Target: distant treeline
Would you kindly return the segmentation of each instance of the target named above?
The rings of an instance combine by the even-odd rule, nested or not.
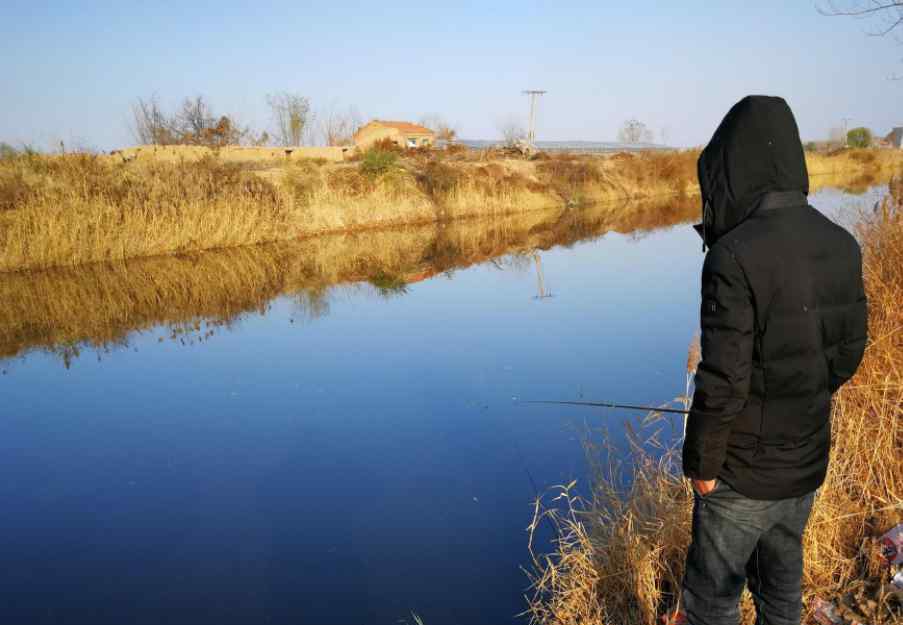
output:
[[[233,115],[216,115],[208,99],[201,95],[185,98],[176,110],[167,112],[156,95],[146,98],[138,98],[132,106],[132,132],[136,142],[147,145],[199,145],[213,147],[228,145],[251,145],[255,146],[276,145],[288,146],[311,145],[342,146],[353,144],[353,134],[364,124],[364,118],[354,106],[343,109],[331,104],[314,112],[309,98],[296,93],[281,92],[265,96],[271,115],[271,127],[260,131],[243,124]],[[457,131],[438,114],[427,114],[420,117],[420,123],[434,131],[439,139],[454,140]]]

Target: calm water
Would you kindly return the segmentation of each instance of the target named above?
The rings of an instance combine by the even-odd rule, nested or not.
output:
[[[2,418],[0,422],[0,623],[411,624],[413,611],[428,625],[510,623],[524,607],[527,526],[535,489],[584,477],[582,425],[615,427],[624,414],[519,405],[514,399],[596,399],[661,403],[681,393],[687,346],[696,328],[701,244],[687,224],[631,233],[608,232],[603,217],[572,220],[534,216],[507,224],[485,241],[478,222],[452,232],[425,231],[337,241],[319,248],[205,256],[75,272],[0,278],[0,313]],[[838,218],[878,196],[873,189],[860,198],[825,190],[813,201]]]

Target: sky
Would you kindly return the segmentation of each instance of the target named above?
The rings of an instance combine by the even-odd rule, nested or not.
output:
[[[228,114],[259,130],[273,126],[265,95],[288,90],[309,97],[313,111],[357,109],[364,118],[417,120],[425,114],[438,113],[468,139],[497,139],[499,122],[513,115],[525,122],[528,105],[523,89],[545,89],[537,118],[537,140],[614,140],[623,121],[636,117],[672,146],[704,145],[729,107],[747,93],[782,95],[794,109],[804,140],[825,138],[845,118],[883,134],[903,122],[903,82],[887,79],[894,72],[903,73],[903,46],[891,37],[869,37],[867,31],[876,24],[851,18],[820,16],[813,1],[663,2],[471,2],[439,3],[345,2],[168,3],[4,1],[0,7],[0,142],[46,148],[60,144],[103,151],[136,143],[130,129],[131,107],[138,97],[156,96],[171,111],[187,96],[205,95],[217,114]]]

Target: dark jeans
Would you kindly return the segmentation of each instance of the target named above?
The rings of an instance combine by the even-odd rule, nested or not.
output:
[[[799,625],[801,616],[802,535],[812,507],[814,493],[795,498],[772,501],[752,500],[738,493],[719,479],[714,490],[704,497],[695,495],[692,523],[692,542],[689,549],[682,593],[682,604],[690,625],[736,625],[739,621],[739,601],[744,583],[748,584],[755,601],[758,625]]]

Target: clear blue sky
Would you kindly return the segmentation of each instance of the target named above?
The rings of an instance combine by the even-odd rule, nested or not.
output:
[[[527,105],[522,88],[547,88],[538,119],[538,139],[612,140],[623,120],[635,116],[676,145],[702,145],[732,103],[749,92],[784,96],[795,110],[804,138],[821,138],[845,116],[883,133],[903,122],[903,81],[888,81],[887,75],[903,70],[903,47],[890,38],[867,37],[868,22],[820,16],[812,1],[719,2],[590,2],[586,3],[456,2],[442,8],[431,3],[337,2],[234,3],[22,2],[5,0],[0,7],[0,140],[46,147],[60,141],[103,149],[134,143],[129,130],[129,107],[136,97],[155,94],[171,109],[186,95],[206,94],[217,112],[235,115],[243,122],[262,129],[270,122],[264,95],[285,89],[308,95],[314,108],[356,106],[365,117],[415,120],[425,113],[437,112],[455,124],[464,138],[495,139],[497,120],[513,113],[525,117]]]

